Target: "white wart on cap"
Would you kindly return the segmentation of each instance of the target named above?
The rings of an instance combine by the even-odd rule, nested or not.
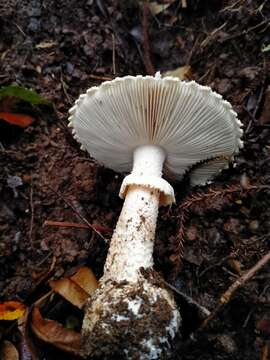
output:
[[[97,160],[105,166],[119,172],[127,172],[132,168],[134,150],[141,145],[151,144],[160,146],[165,151],[164,175],[179,180],[191,166],[203,160],[218,158],[217,162],[212,160],[208,164],[203,164],[201,173],[198,167],[191,181],[195,184],[203,184],[219,170],[226,166],[227,161],[221,161],[220,157],[230,159],[243,145],[241,138],[242,133],[241,124],[229,103],[208,87],[200,85],[193,81],[185,82],[176,78],[168,77],[163,78],[147,76],[126,76],[109,82],[105,82],[100,86],[89,89],[86,94],[80,96],[75,105],[70,111],[70,125],[74,128],[75,136],[85,149]]]

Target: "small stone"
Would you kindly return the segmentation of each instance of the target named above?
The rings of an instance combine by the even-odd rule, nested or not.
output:
[[[240,228],[240,223],[238,219],[234,218],[230,218],[224,225],[224,230],[231,233],[238,234],[241,229]]]
[[[231,336],[224,334],[223,334],[217,337],[217,339],[220,346],[227,352],[225,353],[231,354],[235,352],[236,352],[237,349],[236,344],[234,340]]]
[[[258,220],[254,220],[250,222],[249,226],[250,230],[254,230],[253,231],[258,229],[259,228],[259,224]]]
[[[189,241],[193,241],[197,239],[198,237],[198,232],[196,227],[192,225],[187,229],[186,234],[187,238]]]
[[[8,187],[12,189],[14,194],[15,199],[16,198],[18,197],[18,193],[17,193],[16,189],[18,186],[22,186],[23,184],[22,179],[18,176],[12,176],[8,175],[7,182]]]

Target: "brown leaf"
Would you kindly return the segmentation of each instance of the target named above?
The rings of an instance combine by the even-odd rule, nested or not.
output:
[[[0,119],[4,120],[10,123],[11,124],[16,125],[22,128],[25,128],[33,123],[35,120],[34,118],[28,115],[22,114],[18,114],[6,112],[0,112]]]
[[[11,342],[7,341],[3,341],[3,342],[0,347],[0,359],[3,360],[19,360],[19,355],[17,350],[13,344]]]
[[[192,71],[191,66],[187,65],[180,67],[174,70],[171,70],[166,72],[162,74],[162,77],[171,76],[179,78],[181,80],[190,80],[192,77]]]
[[[58,293],[59,294],[68,301],[75,306],[81,309],[82,309],[85,304],[85,303],[89,296],[87,292],[84,290],[72,280],[68,278],[62,278],[64,279],[54,280],[50,281],[49,284],[54,292]]]
[[[89,294],[87,295],[92,295],[94,291],[98,288],[98,282],[93,272],[89,268],[84,266],[79,269],[71,278],[71,279],[85,291]]]
[[[39,339],[67,352],[75,354],[79,354],[81,346],[81,338],[80,334],[74,331],[65,328],[59,323],[53,320],[46,319],[42,318],[41,314],[38,308],[35,306],[32,312],[32,317],[31,328],[34,333]]]
[[[51,286],[52,290],[58,293],[68,301],[79,308],[82,309],[86,301],[89,297],[96,290],[98,286],[98,282],[95,276],[91,270],[87,267],[82,267],[71,277],[58,280],[53,280],[49,282],[50,286]]]
[[[261,125],[265,125],[265,124],[270,122],[270,87],[269,85],[265,92],[265,98],[264,105],[261,116],[260,117],[259,121]]]
[[[19,319],[18,322],[18,329],[21,336],[19,337],[21,338],[20,343],[20,360],[39,360],[44,357],[42,356],[44,355],[42,350],[38,347],[36,343],[34,343],[33,338],[34,338],[31,330],[31,311],[26,311],[24,317]]]

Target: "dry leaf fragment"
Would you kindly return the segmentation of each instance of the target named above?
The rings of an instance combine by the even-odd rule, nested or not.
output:
[[[261,115],[259,121],[260,125],[264,125],[270,122],[270,86],[268,86],[265,92],[265,97],[264,104]]]
[[[1,304],[0,305],[0,320],[6,320],[10,321],[18,319],[23,316],[26,310],[26,306],[24,304],[17,301],[7,301]]]
[[[68,301],[75,306],[81,309],[82,309],[85,303],[89,296],[88,293],[84,290],[78,285],[75,282],[68,278],[62,278],[64,279],[54,280],[50,281],[49,283],[53,291],[59,294]]]
[[[149,5],[150,12],[151,10],[152,15],[157,15],[162,12],[166,10],[171,4],[170,3],[164,4],[159,4],[155,1],[153,2],[149,2],[148,7]]]
[[[94,291],[98,288],[98,282],[93,272],[88,267],[84,266],[79,269],[71,278],[71,279],[85,291],[89,294],[87,295],[92,295]]]
[[[179,78],[181,80],[190,80],[192,77],[192,70],[190,65],[186,65],[178,68],[177,69],[168,71],[162,74],[162,77],[170,76]]]
[[[49,41],[44,41],[36,45],[36,48],[39,49],[47,49],[53,47],[57,45],[57,42],[56,42],[52,40],[47,40]]]
[[[59,294],[63,297],[68,301],[79,308],[82,309],[86,301],[92,293],[96,290],[98,286],[98,282],[94,274],[89,268],[85,267],[81,267],[72,277],[55,280],[50,281],[49,283],[53,291]]]
[[[19,360],[19,356],[18,352],[16,348],[11,342],[7,341],[3,341],[3,342],[0,347],[0,359],[3,360]]]
[[[22,114],[18,114],[6,112],[0,112],[0,119],[4,120],[10,123],[11,124],[16,125],[22,128],[25,128],[33,123],[35,120],[34,118],[28,115]]]
[[[77,354],[80,352],[81,342],[81,338],[80,334],[72,330],[64,328],[61,324],[53,320],[44,319],[41,314],[38,308],[34,307],[32,314],[31,328],[34,333],[39,339],[67,352]]]

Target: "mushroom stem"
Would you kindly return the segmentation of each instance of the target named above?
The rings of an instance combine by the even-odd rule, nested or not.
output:
[[[109,251],[104,270],[104,278],[109,278],[118,282],[126,280],[129,281],[137,281],[139,274],[139,269],[142,267],[146,269],[153,266],[153,251],[156,223],[158,213],[159,201],[159,190],[155,190],[148,188],[143,188],[138,185],[131,185],[128,190],[122,210],[116,228],[112,237]]]
[[[102,356],[114,353],[124,355],[124,358],[145,360],[150,359],[158,359],[163,352],[169,353],[170,342],[175,336],[181,322],[181,318],[171,293],[165,289],[163,284],[158,275],[152,270],[153,262],[153,252],[156,224],[160,200],[165,203],[174,199],[173,190],[169,184],[161,178],[165,154],[162,148],[152,145],[138,147],[134,152],[133,172],[124,179],[124,188],[121,194],[125,196],[124,204],[116,228],[112,237],[109,251],[104,269],[104,274],[100,281],[100,287],[86,305],[82,331],[83,340],[82,355]],[[168,199],[164,199],[167,195]]]
[[[128,186],[123,207],[115,230],[112,237],[109,251],[104,270],[104,279],[109,278],[118,282],[123,280],[132,281],[138,281],[139,269],[142,267],[147,269],[153,266],[153,250],[157,217],[158,213],[160,192],[159,189],[151,188],[148,184],[132,185]],[[143,146],[136,149],[134,153],[134,163],[131,175],[143,177],[146,176],[161,177],[163,164],[165,157],[165,153],[160,147],[154,146]]]

